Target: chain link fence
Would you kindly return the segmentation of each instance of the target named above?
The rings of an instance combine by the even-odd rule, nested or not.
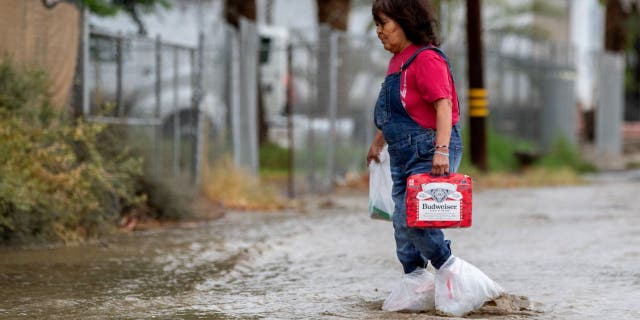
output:
[[[84,105],[84,117],[90,121],[110,124],[121,129],[128,139],[124,143],[141,151],[146,161],[149,173],[168,182],[186,186],[197,185],[202,176],[201,170],[203,166],[214,161],[224,154],[231,153],[230,130],[228,118],[229,108],[227,103],[229,87],[226,83],[231,52],[224,44],[217,41],[217,37],[224,39],[229,27],[223,26],[218,33],[200,37],[198,47],[186,47],[165,42],[160,38],[154,39],[96,32],[91,32],[86,52],[88,57],[84,76],[87,102],[77,102]]]
[[[366,153],[375,132],[372,120],[372,108],[385,72],[388,56],[376,42],[367,37],[359,37],[329,30],[323,26],[317,34],[294,30],[292,40],[292,76],[294,93],[293,112],[293,141],[295,153],[295,190],[299,192],[325,192],[331,190],[336,183],[343,183],[352,174],[356,175],[364,171]]]
[[[85,116],[92,121],[112,123],[126,128],[129,138],[127,142],[141,147],[145,152],[153,173],[164,178],[196,184],[202,177],[201,166],[213,163],[223,154],[232,154],[236,164],[258,175],[259,163],[259,120],[262,115],[267,122],[269,140],[291,151],[289,191],[296,194],[332,191],[334,187],[366,172],[365,156],[375,133],[372,116],[373,107],[390,57],[376,38],[333,31],[326,26],[314,31],[259,27],[243,19],[237,29],[221,23],[202,35],[197,47],[176,46],[158,39],[131,37],[93,32],[89,41],[87,79],[88,102],[85,108]],[[490,110],[489,123],[496,133],[530,141],[543,149],[547,148],[560,136],[577,144],[579,113],[576,105],[574,52],[571,48],[496,33],[485,37],[485,81],[489,94]],[[451,62],[461,104],[463,127],[467,119],[466,49],[462,42],[443,45]],[[601,85],[603,97],[608,89],[617,90],[617,81]],[[596,78],[611,71],[606,67],[598,69]]]
[[[577,125],[579,113],[575,89],[576,75],[574,60],[575,52],[570,46],[550,42],[538,41],[516,36],[499,34],[490,34],[485,37],[486,71],[486,84],[489,94],[490,114],[489,119],[492,127],[497,133],[533,142],[542,150],[546,150],[561,137],[573,144],[577,143],[578,137]]]

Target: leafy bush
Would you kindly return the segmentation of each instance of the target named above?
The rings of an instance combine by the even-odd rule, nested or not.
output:
[[[261,169],[276,170],[280,170],[284,171],[288,170],[288,162],[289,150],[285,148],[279,146],[273,143],[266,143],[260,147],[259,160],[260,165]]]
[[[56,112],[51,108],[47,91],[49,87],[44,73],[40,71],[21,70],[12,66],[11,62],[4,60],[0,66],[0,239],[6,241],[23,242],[35,239],[46,240],[78,241],[102,231],[120,216],[121,212],[146,200],[146,196],[137,191],[136,178],[142,174],[142,159],[132,156],[128,149],[112,150],[108,157],[100,150],[98,140],[108,133],[105,125],[93,124],[77,121],[64,120],[60,112]]]
[[[577,148],[565,140],[561,139],[557,140],[548,152],[541,154],[531,142],[515,139],[502,135],[497,134],[489,129],[487,140],[487,153],[489,168],[489,172],[508,172],[520,170],[520,164],[516,156],[517,153],[529,153],[533,155],[539,154],[533,163],[533,167],[550,170],[572,170],[578,173],[590,172],[595,170],[594,166],[585,161]],[[460,172],[477,172],[477,169],[473,168],[471,161],[469,135],[467,131],[463,134],[465,150]]]
[[[151,210],[147,213],[149,217],[159,220],[178,220],[186,217],[193,216],[194,213],[187,202],[192,200],[190,194],[195,192],[189,189],[192,187],[170,185],[166,182],[151,174],[144,174],[139,177],[137,182],[139,186],[139,191],[147,195],[147,200],[146,205]]]
[[[49,113],[50,109],[49,98],[47,91],[49,84],[47,78],[46,73],[40,70],[19,70],[14,67],[10,59],[5,57],[0,63],[0,108],[9,111],[19,112],[20,111],[26,111],[33,114]]]
[[[564,169],[568,168],[581,173],[588,172],[592,172],[596,171],[595,166],[585,161],[580,154],[578,149],[564,139],[560,139],[555,142],[550,151],[539,160],[536,164],[539,167],[551,169]]]
[[[506,172],[518,170],[518,162],[515,153],[519,151],[530,151],[532,148],[530,144],[526,142],[513,139],[506,136],[496,134],[490,129],[487,136],[487,159],[490,172]],[[463,172],[477,172],[471,163],[471,150],[468,129],[465,129],[463,133],[464,145],[464,153],[460,171]]]

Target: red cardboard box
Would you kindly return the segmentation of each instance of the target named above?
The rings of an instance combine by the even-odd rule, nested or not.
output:
[[[466,175],[455,173],[443,176],[432,176],[428,173],[411,175],[407,180],[406,205],[407,226],[411,227],[426,228],[457,228],[470,227],[472,223],[472,178]]]

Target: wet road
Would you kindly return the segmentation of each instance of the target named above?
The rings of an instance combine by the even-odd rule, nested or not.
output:
[[[380,311],[381,303],[400,276],[401,268],[395,258],[391,223],[368,220],[366,195],[342,195],[332,198],[332,205],[327,206],[320,200],[309,200],[305,212],[257,213],[229,213],[222,219],[203,224],[128,234],[101,243],[67,248],[0,251],[0,319],[434,319],[434,314],[399,314]],[[587,318],[640,319],[640,266],[640,207],[636,200],[640,190],[640,174],[599,176],[588,186],[535,189],[485,190],[474,194],[474,227],[462,230],[446,230],[455,254],[479,267],[511,293],[528,297],[534,304],[526,309],[502,307],[487,309],[472,317],[496,319],[583,319]]]

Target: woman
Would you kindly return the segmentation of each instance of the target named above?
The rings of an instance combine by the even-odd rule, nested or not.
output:
[[[442,312],[457,315],[461,315],[481,306],[486,301],[501,295],[501,288],[471,265],[451,254],[450,241],[444,239],[444,233],[439,229],[407,228],[405,198],[407,177],[413,174],[429,172],[434,175],[441,175],[458,170],[463,151],[459,124],[459,108],[457,96],[447,59],[443,52],[435,47],[439,44],[434,30],[435,22],[426,0],[374,0],[372,10],[378,36],[385,49],[393,53],[374,111],[375,124],[379,129],[369,150],[366,160],[379,162],[379,155],[386,142],[391,159],[391,170],[393,182],[392,194],[395,205],[393,219],[397,255],[406,275],[423,270],[429,261],[437,271],[435,279],[435,307]],[[464,296],[451,291],[463,292],[469,289],[481,292]],[[457,271],[464,271],[467,276],[454,276]],[[445,288],[439,288],[438,283],[444,284]]]

